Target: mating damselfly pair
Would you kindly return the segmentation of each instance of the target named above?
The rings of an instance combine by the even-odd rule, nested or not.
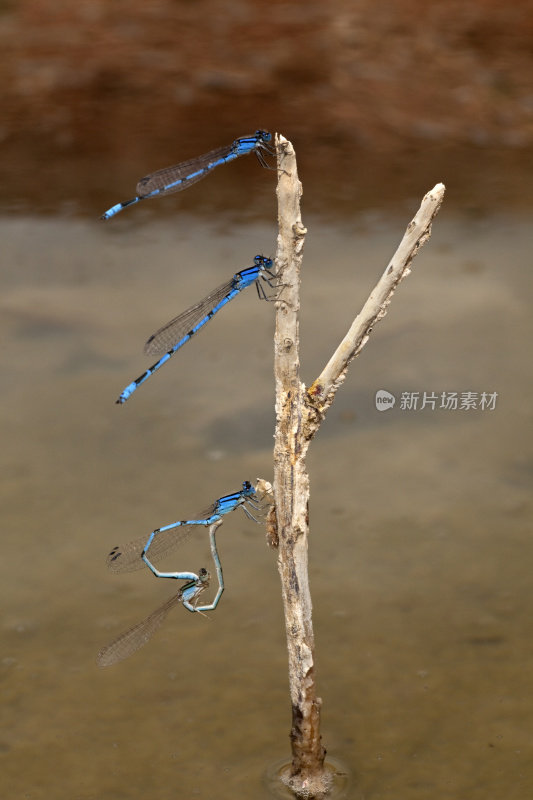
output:
[[[146,643],[159,628],[173,606],[181,604],[190,612],[203,612],[215,609],[224,590],[223,573],[216,543],[216,530],[223,516],[241,507],[249,519],[259,524],[269,505],[269,484],[259,480],[255,488],[249,481],[245,481],[241,490],[218,499],[208,508],[194,518],[178,521],[154,530],[150,534],[113,548],[107,558],[108,567],[114,572],[130,572],[147,566],[156,577],[186,581],[179,591],[141,622],[126,631],[101,650],[97,658],[98,665],[102,667],[109,666],[130,656]],[[203,567],[197,573],[180,571],[176,572],[164,572],[157,569],[152,562],[160,560],[185,541],[198,526],[209,527],[210,546],[219,584],[217,592],[212,602],[206,605],[198,605],[199,596],[209,587],[210,573]]]

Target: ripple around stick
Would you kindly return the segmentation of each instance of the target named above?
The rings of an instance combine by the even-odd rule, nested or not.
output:
[[[327,757],[324,765],[329,781],[328,789],[324,792],[314,793],[310,788],[308,794],[302,793],[299,797],[307,797],[311,800],[345,800],[348,796],[348,792],[352,782],[352,777],[348,768],[339,759]],[[271,796],[280,800],[295,800],[296,796],[287,784],[291,765],[290,761],[283,759],[274,763],[265,770],[264,782]]]

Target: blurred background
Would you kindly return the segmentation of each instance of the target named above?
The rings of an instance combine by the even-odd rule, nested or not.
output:
[[[64,210],[69,200],[80,213],[94,211],[104,191],[132,188],[135,175],[211,148],[261,126],[288,132],[298,148],[311,204],[318,205],[324,192],[351,203],[391,203],[393,193],[419,187],[417,180],[438,173],[444,181],[453,178],[453,196],[467,202],[523,202],[531,199],[531,148],[533,141],[533,99],[531,78],[533,3],[521,0],[511,5],[494,0],[431,2],[412,0],[374,3],[369,0],[321,2],[186,0],[58,2],[4,1],[1,16],[2,184],[14,207],[29,201],[34,210]]]
[[[210,620],[177,608],[154,640],[131,659],[103,671],[94,665],[97,650],[169,597],[178,588],[142,572],[117,577],[105,570],[105,555],[116,544],[193,513],[250,479],[272,477],[273,390],[272,361],[273,307],[244,292],[124,405],[113,403],[123,388],[153,362],[142,355],[143,341],[161,325],[252,262],[255,253],[276,254],[275,176],[251,158],[239,159],[182,193],[133,206],[105,224],[98,218],[108,207],[133,196],[138,178],[261,129],[282,132],[295,146],[303,188],[302,215],[308,230],[302,279],[302,379],[310,385],[378,280],[426,192],[442,180],[448,189],[431,237],[338,394],[311,452],[310,561],[324,744],[347,777],[343,796],[360,800],[528,799],[533,792],[532,743],[531,441],[531,209],[533,198],[533,1],[428,2],[191,0],[0,1],[0,333],[3,345],[0,365],[1,670],[0,790],[4,798],[85,800],[150,797],[269,798],[273,789],[267,777],[288,754],[290,719],[284,629],[275,556],[266,546],[263,531],[238,512],[227,518],[218,536],[227,589]],[[376,411],[375,392],[495,392],[495,410]],[[207,538],[202,532],[168,561],[168,569],[211,568]]]

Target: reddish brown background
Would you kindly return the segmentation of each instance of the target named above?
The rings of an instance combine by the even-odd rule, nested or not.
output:
[[[13,197],[47,207],[69,195],[82,205],[101,192],[105,181],[132,187],[141,173],[190,156],[261,127],[282,131],[296,143],[314,181],[321,172],[327,191],[346,179],[346,165],[355,169],[359,186],[373,202],[388,194],[385,182],[401,181],[405,192],[421,190],[410,176],[418,174],[423,183],[452,178],[458,194],[476,193],[479,202],[489,194],[503,203],[530,201],[532,195],[525,177],[531,173],[533,136],[533,1],[505,3],[494,0],[450,0],[446,2],[346,0],[296,2],[228,0],[90,0],[67,1],[25,0],[0,6],[2,181]],[[86,197],[79,199],[79,180],[86,186]],[[487,184],[487,172],[499,175]]]

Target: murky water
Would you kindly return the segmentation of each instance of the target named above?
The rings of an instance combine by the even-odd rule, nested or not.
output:
[[[116,800],[120,798],[268,798],[263,776],[270,765],[289,755],[290,715],[282,612],[274,552],[266,547],[263,531],[238,512],[228,517],[218,537],[228,590],[209,620],[177,608],[154,640],[130,660],[100,671],[94,661],[100,647],[161,603],[176,587],[142,572],[119,576],[107,572],[103,563],[109,547],[195,511],[249,479],[271,478],[273,413],[272,348],[273,308],[246,292],[122,407],[113,404],[121,389],[150,364],[141,353],[143,342],[158,326],[263,253],[274,253],[276,227],[261,220],[224,224],[182,214],[162,222],[138,208],[112,224],[63,218],[5,217],[0,220],[2,242],[0,316],[1,334],[2,681],[2,797],[35,800]],[[350,798],[394,800],[528,798],[533,790],[531,748],[532,680],[531,481],[531,239],[529,218],[456,216],[444,205],[429,242],[351,372],[310,452],[311,498],[310,560],[324,744],[351,771]],[[359,309],[401,237],[410,215],[396,219],[362,213],[337,227],[304,213],[308,229],[302,299],[302,375],[310,384]],[[497,392],[495,410],[375,410],[374,395],[379,388],[394,392]],[[170,559],[172,566],[192,570],[210,563],[206,537],[201,535]]]

